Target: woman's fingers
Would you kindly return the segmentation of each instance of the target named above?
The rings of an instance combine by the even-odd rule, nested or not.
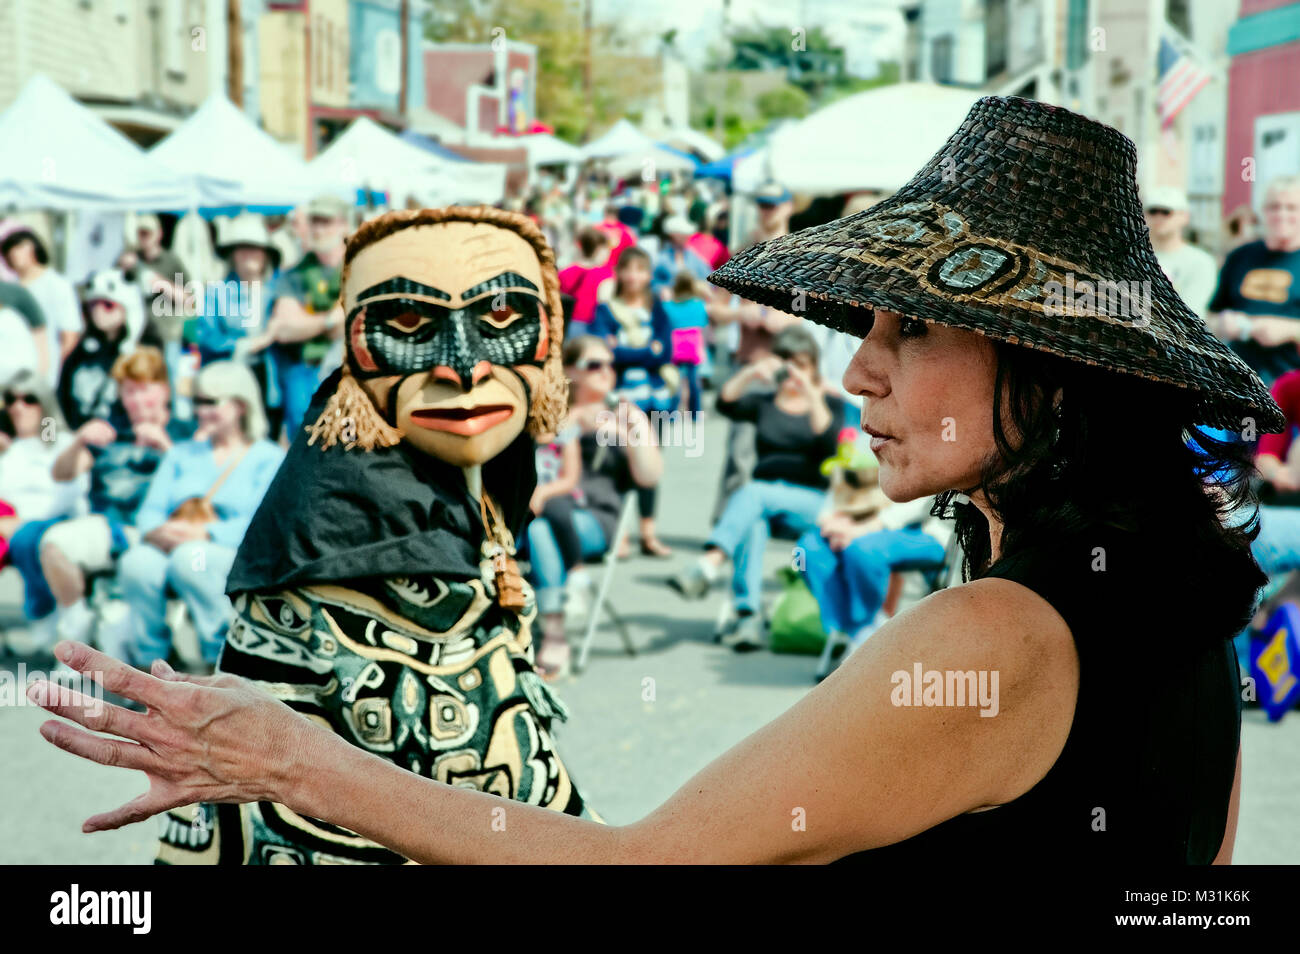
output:
[[[142,703],[150,707],[159,707],[166,702],[169,690],[166,683],[94,649],[84,643],[62,640],[54,649],[56,657],[72,669],[89,677],[116,695]]]
[[[43,724],[40,729],[41,735],[54,745],[77,756],[108,766],[121,767],[153,773],[161,771],[164,767],[158,757],[146,747],[130,742],[98,736],[69,725],[51,720]]]
[[[194,797],[182,795],[179,789],[161,788],[155,785],[147,792],[114,810],[93,816],[83,823],[82,831],[86,833],[111,830],[146,820],[165,811],[193,803]]]
[[[96,732],[106,732],[140,742],[147,742],[149,722],[144,715],[84,694],[71,688],[44,680],[38,680],[31,685],[27,692],[28,698],[53,714],[61,716]]]

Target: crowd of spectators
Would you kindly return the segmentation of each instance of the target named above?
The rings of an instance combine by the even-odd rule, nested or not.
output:
[[[216,239],[225,277],[206,286],[201,308],[187,308],[185,267],[163,244],[159,219],[145,215],[117,266],[88,276],[80,291],[53,267],[48,242],[34,227],[13,228],[0,241],[11,282],[0,282],[0,388],[0,560],[22,573],[28,643],[10,647],[39,652],[60,637],[91,639],[115,655],[144,666],[173,652],[175,608],[183,607],[203,659],[216,661],[230,611],[223,586],[238,544],[318,386],[343,360],[339,285],[345,235],[358,223],[354,209],[326,196],[284,218],[242,213],[223,222]],[[552,678],[571,666],[567,630],[590,610],[599,560],[618,544],[624,510],[636,509],[640,554],[655,559],[673,555],[655,531],[663,464],[655,422],[672,415],[719,414],[728,424],[711,526],[698,539],[703,551],[667,582],[687,600],[718,598],[728,609],[717,637],[739,651],[765,645],[763,553],[773,536],[791,542],[826,630],[860,646],[891,612],[899,572],[943,567],[960,558],[928,499],[893,505],[874,489],[874,461],[860,437],[861,400],[840,383],[857,343],[789,313],[737,298],[706,282],[731,253],[789,232],[795,198],[774,182],[756,191],[754,229],[733,242],[731,198],[704,184],[613,183],[596,174],[567,189],[554,179],[510,206],[532,216],[554,244],[566,310],[564,361],[572,402],[564,430],[538,439],[533,518],[519,544],[539,601],[539,669]],[[1269,383],[1294,427],[1300,427],[1300,177],[1269,183],[1260,220],[1237,214],[1226,227],[1232,238],[1223,263],[1188,241],[1188,201],[1178,189],[1158,188],[1145,197],[1146,220],[1158,259],[1180,296]],[[1259,443],[1258,470],[1264,504],[1256,558],[1279,580],[1300,566],[1300,447],[1290,431]]]

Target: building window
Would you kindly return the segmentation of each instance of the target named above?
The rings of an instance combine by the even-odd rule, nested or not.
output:
[[[1166,11],[1166,18],[1169,23],[1184,36],[1190,39],[1192,35],[1190,10],[1188,0],[1167,0]]]
[[[1008,36],[1007,0],[986,0],[985,21],[985,69],[986,77],[995,76],[1007,70]]]
[[[934,38],[931,43],[931,72],[933,81],[937,83],[952,83],[953,71],[953,39],[950,34]]]
[[[1066,66],[1072,70],[1079,69],[1087,62],[1089,51],[1089,17],[1088,0],[1069,0],[1067,15]]]

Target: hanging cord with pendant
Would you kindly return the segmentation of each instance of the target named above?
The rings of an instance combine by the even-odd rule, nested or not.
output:
[[[518,611],[522,610],[526,604],[522,582],[517,563],[511,554],[513,547],[508,544],[504,524],[494,504],[487,493],[483,491],[480,495],[480,511],[487,537],[493,544],[491,554],[498,602],[503,608]]]

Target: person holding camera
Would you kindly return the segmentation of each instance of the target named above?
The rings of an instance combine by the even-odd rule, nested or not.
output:
[[[774,353],[746,366],[722,386],[717,405],[718,412],[733,420],[752,422],[756,427],[757,461],[750,480],[732,494],[711,533],[702,558],[668,583],[689,600],[704,598],[728,558],[733,563],[732,588],[736,612],[734,623],[723,635],[723,643],[741,650],[762,647],[758,609],[762,578],[762,558],[772,522],[779,520],[793,533],[800,534],[814,526],[829,484],[819,465],[837,452],[837,429],[844,416],[841,398],[825,393],[818,369],[819,349],[809,332],[796,326],[783,331],[774,342]]]

